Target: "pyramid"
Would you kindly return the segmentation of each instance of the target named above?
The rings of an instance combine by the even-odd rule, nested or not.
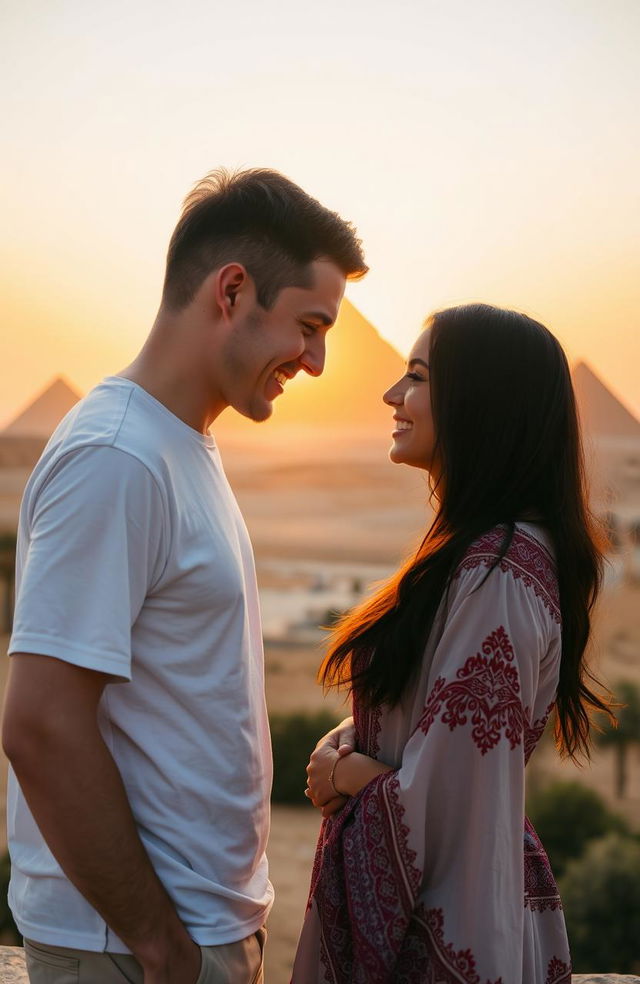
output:
[[[640,440],[640,422],[614,395],[590,367],[583,361],[574,366],[572,377],[582,424],[588,434],[596,438],[619,438]]]
[[[32,401],[1,433],[2,437],[21,438],[39,438],[48,439],[60,421],[82,396],[62,377],[57,377],[39,394]]]
[[[373,326],[348,299],[342,302],[336,325],[327,333],[327,357],[323,375],[315,379],[302,372],[286,385],[284,393],[274,401],[273,413],[267,424],[270,438],[276,436],[280,427],[302,426],[306,429],[357,430],[379,433],[383,427],[386,440],[390,432],[392,412],[382,401],[382,395],[404,371],[404,361],[397,351],[381,337]],[[218,436],[256,433],[256,424],[229,410],[214,423],[213,432]]]
[[[393,347],[381,337],[373,326],[346,298],[342,304],[337,322],[327,335],[327,360],[323,376],[314,379],[302,372],[286,386],[285,393],[274,402],[274,412],[268,423],[269,436],[276,436],[279,429],[288,430],[292,425],[336,431],[343,429],[367,431],[388,436],[392,411],[382,403],[382,395],[404,370],[403,359]],[[588,365],[581,361],[575,367],[572,374],[580,415],[586,432],[594,437],[640,440],[640,421],[621,403]],[[59,422],[80,398],[81,394],[62,377],[57,377],[0,433],[2,437],[48,439]],[[228,409],[214,424],[215,436],[257,435],[260,426]]]

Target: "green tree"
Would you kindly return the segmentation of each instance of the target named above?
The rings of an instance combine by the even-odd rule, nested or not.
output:
[[[614,779],[616,796],[621,799],[625,796],[628,778],[628,752],[630,747],[635,744],[640,744],[640,691],[636,685],[629,681],[620,681],[615,689],[615,696],[617,701],[621,706],[616,709],[616,715],[617,726],[612,723],[607,722],[600,733],[596,735],[596,742],[605,747],[612,747],[614,754]]]
[[[604,838],[590,843],[583,857],[570,863],[560,883],[560,889],[570,942],[574,973],[587,973],[599,970],[621,974],[640,974],[640,948],[638,944],[638,927],[640,923],[640,844],[634,839],[611,834]]]
[[[626,823],[621,817],[609,811],[601,797],[594,791],[577,782],[556,782],[530,795],[527,805],[527,813],[544,845],[556,877],[560,877],[569,862],[581,855],[589,842],[611,832],[626,833]]]
[[[16,533],[5,533],[0,535],[0,579],[3,583],[4,606],[1,615],[0,631],[6,633],[11,632],[13,617],[14,585],[15,581]]]
[[[299,713],[288,715],[273,715],[270,720],[274,763],[274,780],[272,794],[272,802],[302,804],[309,803],[304,794],[306,782],[306,768],[311,753],[320,737],[334,727],[338,722],[334,715],[325,711],[312,714]]]

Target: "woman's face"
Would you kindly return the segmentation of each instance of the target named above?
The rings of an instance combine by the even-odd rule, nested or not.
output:
[[[426,328],[415,342],[408,359],[406,373],[384,394],[383,399],[386,404],[394,408],[394,429],[392,435],[393,443],[388,456],[394,463],[402,463],[430,471],[433,476],[434,466],[435,432],[431,408],[429,374],[430,331]]]

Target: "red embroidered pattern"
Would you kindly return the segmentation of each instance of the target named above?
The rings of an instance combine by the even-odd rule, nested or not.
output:
[[[548,966],[547,975],[545,984],[571,984],[571,967],[560,959],[553,957]]]
[[[470,948],[456,951],[452,944],[444,941],[444,914],[441,908],[427,909],[420,903],[413,914],[392,980],[404,984],[483,984],[477,969],[476,958]],[[555,956],[549,961],[545,984],[571,984],[571,966]],[[502,975],[492,984],[503,984]]]
[[[409,848],[407,827],[396,773],[387,773],[367,785],[338,815],[323,824],[313,870],[310,899],[315,900],[321,925],[320,956],[327,982],[338,984],[510,984],[502,979],[487,981],[476,968],[480,952],[445,941],[444,910],[417,904],[423,877],[414,852]],[[437,679],[418,726],[426,733],[438,718],[451,730],[470,724],[469,732],[483,757],[504,739],[512,750],[521,745],[527,760],[543,732],[549,710],[529,725],[530,711],[522,706],[521,689],[512,643],[502,624],[485,638],[478,653],[469,656],[453,680]],[[560,619],[557,585],[552,557],[536,539],[518,529],[500,568],[535,592],[557,623]],[[525,908],[535,913],[562,908],[548,860],[533,828],[527,821],[524,833]],[[358,748],[373,757],[379,753],[382,709],[372,713],[356,707],[354,711]],[[497,527],[470,548],[456,575],[480,565],[490,567],[499,554],[505,530]],[[570,967],[561,958],[547,954],[546,984],[570,984]]]
[[[382,706],[377,706],[373,711],[361,705],[355,698],[353,704],[353,715],[356,734],[356,749],[370,757],[376,758],[379,751],[378,740],[382,725]],[[357,674],[366,668],[371,657],[370,651],[360,651],[354,657],[353,671]]]
[[[555,703],[551,702],[547,708],[543,716],[537,719],[533,723],[525,729],[524,743],[525,757],[525,764],[527,764],[545,729],[549,715]]]
[[[556,570],[552,556],[540,542],[522,529],[516,529],[507,553],[497,565],[502,572],[511,574],[514,578],[519,579],[540,598],[556,622],[560,623],[560,604]],[[457,569],[455,577],[459,577],[462,571],[471,570],[480,565],[491,567],[499,556],[505,533],[505,527],[496,527],[471,545]]]
[[[444,939],[444,917],[442,908],[434,908],[426,910],[421,906],[416,909],[407,938],[407,943],[399,960],[395,980],[408,984],[483,984],[476,968],[476,960],[470,948],[456,951],[451,943],[446,943]],[[503,980],[500,976],[493,983],[487,980],[485,984],[503,984]]]
[[[443,708],[442,721],[452,731],[457,727],[466,724],[470,714],[472,725],[471,737],[483,755],[498,744],[503,730],[512,750],[521,743],[524,729],[524,713],[520,698],[520,688],[512,644],[504,627],[500,626],[489,634],[482,644],[482,652],[468,658],[462,668],[457,671],[456,680],[448,684],[441,676],[436,681],[419,724],[425,735]]]
[[[359,706],[355,701],[353,713],[356,732],[356,746],[359,751],[376,759],[379,752],[379,736],[382,725],[382,706],[378,705],[373,711]]]
[[[359,796],[353,798],[337,816],[323,826],[311,889],[317,905],[322,926],[321,957],[327,978],[335,984],[369,984],[394,980],[393,970],[406,933],[422,878],[422,872],[415,865],[416,856],[407,843],[408,829],[403,821],[404,811],[399,799],[397,773],[386,773],[367,785]]]
[[[549,861],[546,852],[529,819],[525,817],[524,844],[524,877],[525,885],[524,906],[532,911],[542,912],[548,910],[554,911],[562,909],[562,904]]]

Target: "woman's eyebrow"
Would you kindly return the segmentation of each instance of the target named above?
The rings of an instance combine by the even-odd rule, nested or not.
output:
[[[408,369],[417,364],[423,366],[427,370],[429,370],[429,366],[427,362],[419,358],[412,358],[408,363]]]

